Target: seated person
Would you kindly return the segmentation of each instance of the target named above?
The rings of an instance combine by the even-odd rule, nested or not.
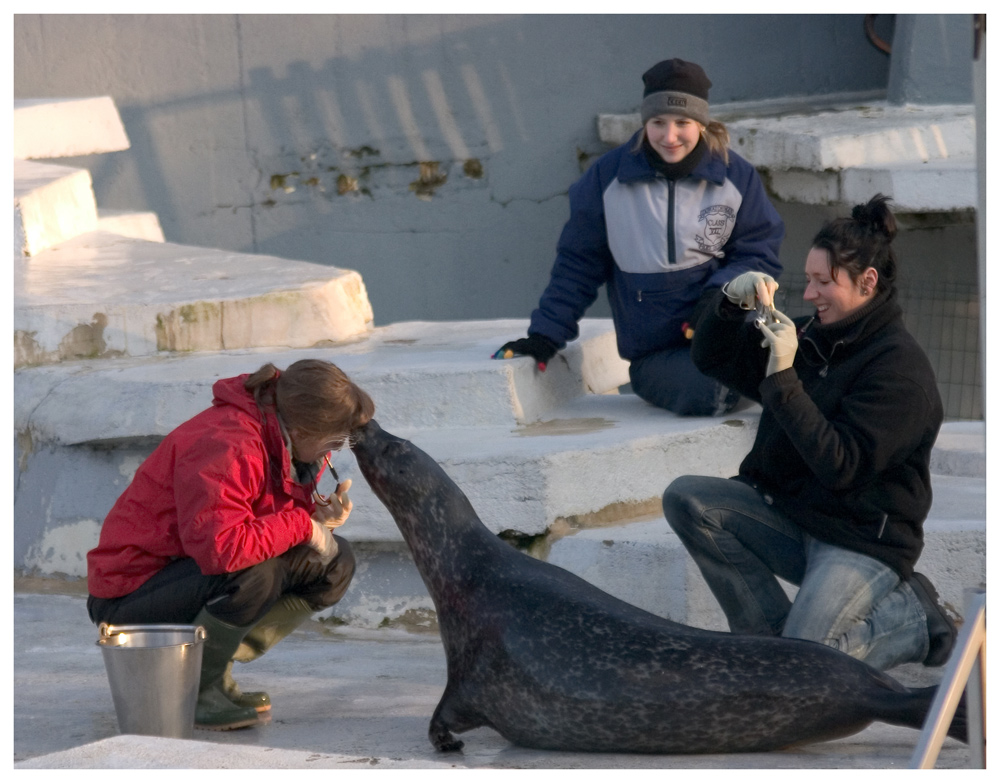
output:
[[[560,237],[550,281],[531,317],[527,337],[505,343],[494,358],[531,355],[542,370],[556,352],[578,336],[578,322],[606,284],[621,357],[628,361],[632,391],[646,402],[679,415],[718,416],[736,406],[741,395],[699,372],[691,360],[690,337],[706,304],[722,285],[748,269],[779,275],[778,251],[785,229],[754,167],[728,147],[729,135],[724,125],[709,116],[708,95],[712,83],[699,65],[675,58],[657,63],[643,75],[642,128],[625,144],[600,157],[570,189],[570,216]]]

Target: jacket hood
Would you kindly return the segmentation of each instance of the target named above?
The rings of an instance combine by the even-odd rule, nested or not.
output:
[[[244,388],[244,383],[250,374],[244,374],[236,377],[221,379],[213,383],[213,405],[233,405],[257,418],[260,416],[254,396]]]
[[[263,411],[259,409],[252,393],[245,389],[244,384],[250,374],[244,374],[240,376],[218,380],[213,386],[213,407],[220,407],[229,405],[238,409],[259,424],[265,448],[272,458],[276,472],[273,478],[288,485],[295,484],[290,451],[277,416],[277,410],[273,404],[264,404]],[[312,475],[311,480],[315,483],[316,477]]]

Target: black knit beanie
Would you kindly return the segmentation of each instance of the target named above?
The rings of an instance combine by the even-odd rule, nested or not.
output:
[[[642,77],[645,86],[641,111],[643,125],[651,118],[661,114],[676,114],[691,118],[704,125],[709,124],[708,98],[709,88],[713,85],[699,65],[676,58],[662,61],[650,68]]]

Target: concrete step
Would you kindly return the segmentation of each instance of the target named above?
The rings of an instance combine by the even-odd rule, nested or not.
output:
[[[897,165],[975,156],[975,126],[974,107],[970,105],[926,106],[874,103],[866,106],[842,106],[835,110],[784,115],[776,117],[739,119],[728,124],[734,149],[757,166],[769,169],[789,168],[819,171],[871,166]]]
[[[657,508],[664,488],[676,476],[694,471],[708,475],[732,475],[752,443],[758,418],[757,411],[746,411],[719,419],[678,417],[650,406],[634,395],[588,395],[550,413],[546,421],[512,429],[503,427],[421,430],[400,427],[390,431],[413,442],[437,460],[472,502],[484,524],[494,532],[527,539],[589,526],[611,524]],[[350,454],[338,455],[334,463],[342,476],[352,477],[358,492],[352,491],[359,522],[352,534],[356,540],[392,541],[400,538],[394,522],[368,489]]]
[[[355,339],[371,330],[372,311],[362,279],[357,272],[314,263],[139,240],[94,230],[41,252],[14,270],[14,367],[55,363],[85,357],[150,356],[165,352],[188,352],[230,350],[260,346],[304,347]]]
[[[562,530],[564,535],[553,534],[531,550],[535,556],[568,570],[613,595],[650,612],[686,624],[714,630],[729,630],[725,617],[691,557],[658,510],[623,523]],[[948,611],[960,618],[965,604],[963,590],[986,585],[985,478],[934,476],[935,501],[925,526],[925,547],[917,568],[935,584]],[[434,608],[405,546],[355,540],[352,530],[345,530],[363,564],[343,601],[322,616],[334,616],[354,626],[369,627],[404,624],[434,626]],[[785,583],[786,592],[793,598],[797,588]],[[690,472],[701,472],[701,466],[694,466]]]
[[[117,151],[128,149],[130,145],[115,104],[109,96],[83,98],[14,100],[13,125],[14,158],[28,159],[69,157]]]
[[[945,423],[942,427],[932,452],[930,466],[932,474],[963,477],[986,478],[986,427],[984,421],[956,421]]]
[[[545,373],[539,373],[528,357],[495,362],[490,357],[502,343],[525,334],[527,319],[452,323],[409,322],[375,328],[346,343],[320,348],[251,350],[109,360],[86,360],[22,369],[15,373],[15,429],[32,432],[36,443],[75,445],[157,439],[211,404],[211,385],[219,378],[251,372],[267,361],[283,368],[300,359],[316,357],[334,362],[371,394],[376,403],[378,420],[388,429],[419,429],[493,427],[509,430],[520,424],[531,423],[580,395],[610,392],[628,381],[627,364],[617,356],[611,319],[582,319],[580,336],[553,360]],[[84,419],[75,414],[82,403],[89,412]]]
[[[124,210],[114,210],[99,208],[97,230],[122,236],[154,242],[166,242],[157,214],[153,212],[135,212]]]
[[[14,259],[35,256],[49,248],[83,233],[95,231],[98,226],[98,215],[89,171],[65,166],[15,159],[13,164],[14,176]]]
[[[807,204],[852,204],[863,203],[879,192],[893,197],[893,208],[900,212],[925,213],[975,209],[977,202],[976,180],[977,176],[974,157],[945,160],[858,167],[836,171],[770,170],[768,183],[771,191],[784,201]]]
[[[504,342],[525,333],[527,320],[394,325],[380,328],[350,343],[322,349],[241,351],[161,357],[82,360],[16,370],[14,374],[14,413],[18,470],[15,497],[15,563],[50,573],[83,574],[82,553],[94,545],[102,520],[139,465],[167,432],[210,405],[213,381],[252,371],[269,361],[282,368],[301,358],[317,357],[334,361],[375,397],[379,422],[400,434],[421,433],[420,442],[442,459],[451,455],[467,465],[458,475],[465,484],[507,459],[518,462],[517,470],[506,470],[503,486],[515,490],[504,507],[528,535],[543,532],[552,515],[548,499],[522,504],[525,491],[510,485],[523,479],[532,490],[546,492],[560,483],[548,463],[559,460],[538,450],[548,440],[570,454],[590,444],[558,434],[563,427],[558,422],[536,430],[518,424],[534,422],[585,393],[614,390],[628,379],[624,364],[617,356],[610,319],[583,319],[581,336],[541,375],[528,357],[496,362],[489,357]],[[400,541],[393,521],[364,485],[349,453],[337,458],[338,471],[356,480],[358,535],[366,539]],[[601,427],[600,412],[590,409],[566,426],[582,435]],[[593,508],[576,504],[567,513],[589,512]],[[526,459],[539,475],[527,475]]]
[[[749,103],[726,119],[732,148],[768,175],[769,186],[780,199],[796,203],[847,205],[863,202],[879,191],[894,198],[895,208],[902,212],[944,212],[976,208],[975,124],[973,106],[964,104],[941,106],[893,105],[877,100],[860,105],[856,102],[807,110],[790,106],[776,114],[771,106],[762,106],[758,117]],[[598,122],[601,139],[611,144],[622,144],[641,124],[637,115],[601,115]],[[724,106],[712,109],[718,117],[727,114]]]
[[[660,512],[656,517],[612,528],[583,530],[554,542],[547,560],[567,569],[616,596],[651,612],[684,623],[716,630],[728,630],[724,616],[695,564]],[[980,478],[934,476],[933,481],[935,499],[925,527],[925,548],[917,568],[930,577],[946,605],[959,616],[964,603],[963,589],[986,584],[985,480]],[[787,592],[793,597],[796,588],[787,584]]]
[[[17,477],[15,560],[46,572],[82,573],[80,554],[94,544],[101,521],[138,466],[166,433],[210,404],[213,381],[251,371],[267,361],[283,368],[297,359],[315,356],[334,361],[374,396],[378,420],[389,430],[414,441],[443,464],[493,530],[527,538],[628,519],[657,508],[661,492],[673,477],[686,473],[732,476],[752,442],[757,420],[756,406],[722,419],[683,419],[647,405],[633,395],[611,394],[628,376],[615,351],[613,329],[608,319],[583,319],[580,337],[541,375],[528,357],[498,362],[488,358],[503,341],[524,332],[526,320],[400,324],[378,328],[356,341],[326,349],[254,350],[166,357],[79,361],[17,370],[14,375]],[[355,481],[352,539],[395,544],[401,540],[391,518],[365,485],[348,451],[335,457],[338,473]],[[985,464],[983,423],[946,424],[935,456],[936,471],[981,475]]]
[[[674,477],[689,472],[731,476],[752,440],[757,414],[748,412],[724,419],[681,419],[654,409],[632,395],[588,395],[549,422],[517,428],[489,427],[390,431],[410,438],[438,461],[470,499],[487,528],[522,541],[538,537],[542,544],[552,530],[567,532],[579,527],[612,523],[657,509],[663,489]],[[44,441],[30,428],[17,426],[14,566],[45,574],[85,575],[84,553],[96,544],[103,518],[159,439],[152,438],[69,445]],[[388,512],[371,493],[349,451],[335,454],[332,461],[341,479],[352,478],[354,511],[345,535],[352,540],[405,555],[399,531]],[[74,410],[91,410],[91,397],[79,397]],[[321,491],[331,492],[334,481],[327,476],[320,484]],[[120,417],[127,420],[139,407],[121,408]],[[187,396],[182,386],[177,397]]]

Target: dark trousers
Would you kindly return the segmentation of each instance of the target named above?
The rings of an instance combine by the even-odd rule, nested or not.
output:
[[[332,606],[344,596],[355,571],[355,558],[349,543],[339,536],[334,536],[340,553],[325,567],[316,552],[305,545],[296,546],[279,556],[234,573],[203,575],[193,559],[184,558],[173,561],[131,593],[118,598],[106,599],[90,596],[87,603],[88,612],[93,623],[126,624],[189,624],[202,609],[208,607],[212,617],[238,627],[250,626],[262,617],[281,596],[290,594],[303,598],[316,612]]]
[[[631,362],[629,372],[633,392],[642,399],[653,405],[683,416],[716,416],[727,412],[733,408],[740,399],[740,395],[700,372],[693,363],[689,345],[684,345],[644,356]]]

